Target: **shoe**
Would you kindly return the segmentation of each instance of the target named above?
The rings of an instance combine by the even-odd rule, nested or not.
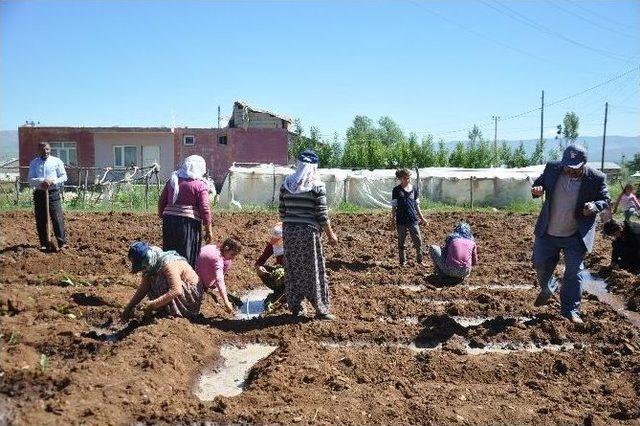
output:
[[[571,313],[570,315],[566,316],[565,317],[575,324],[583,324],[584,322],[578,313]]]
[[[335,315],[329,313],[325,313],[323,314],[317,314],[315,317],[315,319],[320,320],[332,321],[337,319]]]
[[[62,251],[67,249],[69,248],[68,244],[63,244],[59,246],[58,251]]]
[[[301,309],[297,310],[292,310],[292,315],[294,318],[301,319],[305,317],[305,313],[304,309]]]
[[[534,302],[534,306],[536,307],[540,307],[545,305],[549,302],[553,295],[552,293],[548,293],[541,291]]]
[[[48,252],[49,250],[50,249],[46,246],[42,246],[38,249],[42,252]]]

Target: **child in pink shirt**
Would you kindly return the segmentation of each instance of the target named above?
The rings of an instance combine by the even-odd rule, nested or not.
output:
[[[215,285],[223,299],[225,307],[229,312],[233,313],[234,309],[229,299],[225,283],[225,275],[231,266],[232,261],[239,253],[242,247],[240,242],[231,238],[227,238],[220,247],[213,244],[206,245],[201,249],[200,254],[196,262],[196,272],[205,288],[208,289]]]
[[[622,192],[617,199],[614,204],[613,213],[615,214],[619,206],[624,213],[625,221],[629,221],[632,216],[640,216],[640,203],[638,199],[634,193],[634,186],[631,184],[627,184],[624,188]]]

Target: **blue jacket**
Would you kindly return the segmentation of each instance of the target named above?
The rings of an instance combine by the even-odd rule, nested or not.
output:
[[[578,224],[578,231],[584,243],[587,250],[591,252],[595,239],[595,226],[596,214],[588,216],[584,216],[582,211],[585,203],[590,202],[594,202],[598,212],[608,208],[611,201],[605,180],[605,176],[602,172],[585,166],[585,171],[583,176],[575,209],[575,214]],[[554,191],[557,180],[563,170],[563,168],[560,162],[548,162],[543,173],[534,181],[533,186],[542,186],[545,192],[545,200],[538,218],[535,229],[535,236],[540,237],[546,233],[549,221],[550,213],[550,207],[553,200]]]

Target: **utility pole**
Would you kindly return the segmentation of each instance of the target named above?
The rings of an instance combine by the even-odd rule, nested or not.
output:
[[[602,148],[601,167],[601,171],[605,170],[604,169],[605,148],[606,140],[606,129],[607,125],[608,107],[608,102],[606,102],[605,105],[604,125],[603,136]]]
[[[220,105],[218,105],[218,129],[220,129],[221,115]]]
[[[499,118],[498,116],[493,116],[494,124],[494,131],[493,152],[493,162],[492,166],[496,167],[497,157],[497,122]]]
[[[541,113],[540,132],[540,141],[543,141],[544,137],[543,135],[544,117],[544,90],[542,90],[541,101]]]

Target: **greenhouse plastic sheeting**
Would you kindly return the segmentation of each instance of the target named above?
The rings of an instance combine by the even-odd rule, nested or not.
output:
[[[411,171],[414,184],[419,184],[421,196],[434,201],[456,204],[470,204],[472,196],[475,205],[503,207],[515,201],[527,201],[531,199],[530,190],[532,181],[543,172],[544,165],[515,169],[494,168],[484,169],[426,168]],[[326,184],[328,205],[333,206],[346,202],[369,208],[390,208],[391,190],[399,183],[395,177],[395,170],[369,170],[319,169],[319,177]],[[222,187],[219,202],[223,205],[230,205],[240,208],[250,206],[266,206],[278,204],[279,190],[285,176],[293,172],[292,168],[265,164],[254,167],[231,167]]]

